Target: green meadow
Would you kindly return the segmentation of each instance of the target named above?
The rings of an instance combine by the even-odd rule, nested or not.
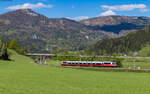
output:
[[[24,56],[19,55],[14,52],[13,51],[14,54],[10,57],[14,60],[12,61],[0,61],[0,94],[150,94],[150,73],[146,73],[126,72],[110,72],[98,71],[86,70],[78,69],[64,68],[47,65],[49,66],[45,66],[39,65],[33,63],[32,59],[29,58]],[[48,62],[53,64],[56,62],[58,65],[59,63],[55,61],[51,61],[53,62]]]
[[[126,59],[122,61],[122,67],[126,68],[130,68],[128,67],[132,68],[137,67],[135,68],[140,67],[141,69],[150,68],[150,58],[146,57],[138,57],[140,58],[136,57],[138,58],[126,58]]]

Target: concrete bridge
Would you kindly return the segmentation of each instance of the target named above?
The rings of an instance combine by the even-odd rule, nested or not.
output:
[[[28,53],[25,55],[30,56],[39,56],[40,57],[38,61],[35,63],[37,63],[41,64],[46,63],[46,57],[51,56],[57,56],[54,54],[50,54],[38,53]]]

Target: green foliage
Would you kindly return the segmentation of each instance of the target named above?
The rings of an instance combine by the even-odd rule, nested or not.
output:
[[[148,45],[144,47],[139,51],[138,56],[150,56],[150,45]]]
[[[25,53],[25,49],[21,46],[20,45],[17,40],[11,40],[8,46],[9,49],[12,49],[21,54],[24,54]]]
[[[0,59],[7,60],[9,60],[9,55],[7,50],[8,46],[7,48],[7,43],[4,43],[1,39],[0,42]]]
[[[121,63],[122,63],[122,67],[126,68],[130,68],[128,67],[132,68],[137,67],[135,68],[140,67],[142,69],[146,68],[150,68],[150,58],[148,57],[131,57],[133,58],[128,58],[124,59]]]
[[[124,36],[119,38],[109,39],[105,39],[98,42],[94,45],[91,47],[90,48],[90,52],[95,52],[96,55],[113,55],[111,54],[124,55],[132,52],[136,52],[140,50],[148,44],[150,44],[150,33],[149,29],[144,28],[147,30],[140,30],[136,32],[133,32],[129,34],[126,36]],[[146,28],[149,28],[150,26],[148,27]]]
[[[13,40],[9,43],[8,47],[9,49],[13,49],[16,50],[20,48],[20,46],[17,40]]]

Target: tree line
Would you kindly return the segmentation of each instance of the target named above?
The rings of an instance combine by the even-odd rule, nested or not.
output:
[[[0,43],[0,59],[3,60],[10,60],[10,57],[9,59],[11,52],[10,54],[9,49],[11,49],[15,51],[20,54],[25,54],[26,50],[27,51],[24,47],[20,46],[19,42],[16,40],[12,40],[9,42],[4,42],[1,38]]]
[[[139,51],[144,47],[145,47],[145,46],[150,44],[150,26],[146,27],[145,29],[134,32],[131,33],[126,36],[125,36],[118,38],[114,38],[101,40],[96,43],[97,44],[90,46],[92,47],[89,47],[84,51],[88,54],[103,55],[122,55],[126,54],[131,55],[129,54],[133,55],[134,52],[138,52]]]

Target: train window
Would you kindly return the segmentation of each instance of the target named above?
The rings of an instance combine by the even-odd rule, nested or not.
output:
[[[106,64],[111,64],[109,63],[103,63]]]
[[[114,65],[117,63],[112,63]]]

